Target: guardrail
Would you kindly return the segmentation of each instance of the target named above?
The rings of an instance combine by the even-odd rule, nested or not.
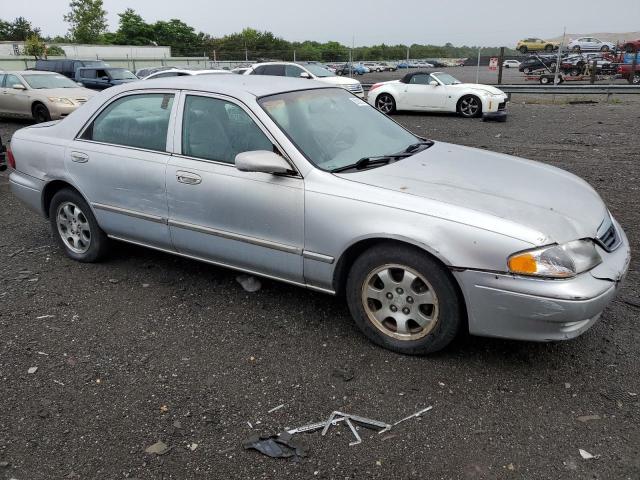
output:
[[[568,85],[564,84],[560,85],[547,85],[533,84],[531,85],[492,85],[508,94],[559,94],[582,95],[601,94],[601,95],[624,94],[640,94],[640,85],[619,85],[614,84],[600,85]],[[368,91],[373,84],[362,84],[365,91]]]

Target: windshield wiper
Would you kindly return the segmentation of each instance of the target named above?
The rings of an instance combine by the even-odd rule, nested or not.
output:
[[[420,142],[409,145],[404,151],[405,152],[410,153],[414,153],[418,150],[421,149],[425,149],[430,147],[434,145],[434,142],[430,140],[426,140]]]
[[[412,155],[412,152],[404,152],[396,154],[379,156],[364,157],[360,159],[355,163],[332,169],[331,172],[336,173],[349,170],[362,170],[369,167],[387,164],[394,160],[407,157]]]

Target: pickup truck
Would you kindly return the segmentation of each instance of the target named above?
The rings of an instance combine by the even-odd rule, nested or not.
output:
[[[87,88],[102,90],[112,86],[139,80],[133,73],[124,68],[110,67],[85,67],[76,69],[75,77],[75,81]]]

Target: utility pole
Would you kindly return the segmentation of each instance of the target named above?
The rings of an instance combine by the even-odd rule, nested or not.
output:
[[[554,85],[558,84],[559,71],[561,62],[561,56],[565,41],[566,33],[566,25],[563,30],[563,38],[561,43],[558,49],[558,53],[556,61],[556,66],[554,74]],[[555,102],[555,97],[554,100]]]
[[[477,65],[476,78],[476,82],[474,83],[478,84],[479,82],[479,76],[480,62],[481,52],[481,48],[479,48],[478,51]]]
[[[296,51],[294,48],[293,53],[293,62],[296,62]]]

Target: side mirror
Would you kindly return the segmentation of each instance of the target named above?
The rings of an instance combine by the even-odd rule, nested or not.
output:
[[[26,87],[24,85],[20,84],[16,84],[12,85],[12,88],[18,90],[26,90]]]
[[[439,83],[437,81],[433,80],[432,79],[429,83],[429,85],[434,86],[439,86]]]
[[[81,82],[74,82],[80,87],[84,87],[84,84]]]
[[[307,72],[301,72],[300,75],[301,78],[311,79],[312,78],[310,74]]]
[[[287,161],[282,157],[274,152],[263,150],[250,151],[237,154],[235,158],[235,165],[237,170],[245,172],[259,172],[275,174],[286,173],[291,171],[291,167]]]

